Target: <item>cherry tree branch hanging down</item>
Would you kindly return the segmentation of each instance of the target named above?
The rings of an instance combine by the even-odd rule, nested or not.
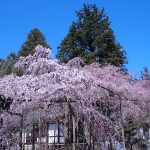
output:
[[[9,109],[5,110],[1,117],[3,117],[5,126],[0,132],[3,132],[11,128],[11,126],[16,126],[19,116],[15,114],[20,114],[26,116],[26,123],[28,124],[32,119],[32,113],[29,111],[40,109],[42,117],[46,119],[48,116],[44,110],[50,111],[50,113],[58,116],[64,113],[64,109],[60,109],[59,103],[61,103],[63,108],[65,102],[70,104],[75,115],[82,114],[86,118],[85,120],[90,123],[92,121],[97,134],[100,135],[105,134],[113,136],[118,132],[119,124],[112,120],[117,120],[119,117],[119,113],[120,101],[122,101],[122,110],[123,118],[129,115],[134,116],[136,120],[143,117],[147,114],[143,111],[149,103],[150,91],[150,81],[141,80],[143,81],[132,82],[132,77],[127,74],[122,74],[119,67],[117,67],[110,65],[103,67],[97,63],[93,63],[90,65],[85,65],[84,61],[79,58],[75,58],[71,60],[66,64],[60,64],[55,60],[51,60],[51,50],[38,45],[35,49],[34,55],[30,55],[26,57],[21,57],[19,61],[14,65],[16,71],[21,72],[22,76],[17,76],[16,74],[8,75],[0,79],[0,96],[4,98],[6,103],[11,97],[12,100],[9,106]],[[38,112],[34,117],[35,121],[39,116]],[[104,107],[99,107],[102,103]],[[107,128],[107,131],[102,129]],[[14,113],[13,115],[10,113]]]

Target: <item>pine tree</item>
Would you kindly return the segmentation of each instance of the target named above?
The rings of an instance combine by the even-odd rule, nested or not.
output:
[[[58,47],[58,53],[56,57],[57,57],[60,62],[62,62],[66,63],[71,59],[75,57],[80,57],[84,59],[87,64],[89,64],[96,61],[97,62],[104,64],[110,63],[116,66],[123,66],[123,64],[127,63],[126,54],[126,52],[122,49],[121,45],[117,42],[113,31],[110,27],[110,23],[109,18],[105,13],[103,8],[100,12],[96,5],[88,5],[84,4],[83,9],[79,10],[81,11],[76,12],[78,19],[78,20],[73,22],[66,37],[62,40],[61,44]]]
[[[137,142],[137,138],[136,140],[135,136],[137,133],[137,131],[138,127],[136,123],[134,122],[133,117],[129,116],[125,118],[126,121],[126,125],[124,125],[124,130],[126,142],[126,147],[127,147],[132,150],[132,145],[136,143]]]
[[[35,28],[36,29],[31,30],[27,36],[27,39],[21,47],[20,51],[19,52],[19,56],[23,56],[25,57],[29,55],[29,54],[33,55],[35,47],[39,44],[43,46],[43,47],[50,48],[50,47],[46,42],[46,40],[43,34],[39,29]]]
[[[0,71],[2,67],[3,66],[4,60],[0,58]]]
[[[4,77],[3,76],[11,74],[13,71],[13,65],[17,62],[18,58],[18,56],[14,53],[13,52],[8,55],[6,60],[2,60],[1,58],[0,69],[0,77]]]
[[[144,80],[150,80],[150,73],[148,68],[146,66],[142,72],[141,70],[141,79]]]
[[[0,58],[0,77],[2,77],[3,67],[5,60],[4,60]]]

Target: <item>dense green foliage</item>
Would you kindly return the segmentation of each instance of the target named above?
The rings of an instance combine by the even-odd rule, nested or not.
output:
[[[126,117],[125,121],[126,119],[126,125],[124,125],[124,130],[126,142],[126,146],[130,149],[132,149],[132,145],[136,143],[137,142],[137,138],[136,140],[135,136],[137,133],[138,128],[137,124],[136,124],[131,116],[127,117]]]
[[[1,69],[4,63],[4,60],[0,58],[0,72],[1,70]]]
[[[105,13],[103,8],[100,12],[96,5],[88,5],[84,4],[83,9],[79,10],[81,11],[76,12],[78,18],[77,21],[73,22],[69,30],[69,32],[58,47],[58,53],[56,57],[57,57],[60,62],[62,62],[66,63],[71,59],[75,57],[80,57],[84,59],[87,64],[89,64],[96,61],[100,63],[105,64],[110,63],[116,66],[123,66],[123,64],[127,63],[126,54],[126,52],[122,49],[121,45],[117,42],[113,31],[110,27],[110,23],[109,18]]]
[[[30,54],[32,55],[34,52],[34,48],[39,44],[43,46],[43,47],[50,48],[50,47],[46,42],[46,40],[43,34],[39,29],[35,28],[36,29],[31,30],[27,36],[27,40],[25,41],[21,47],[20,51],[19,52],[19,56],[23,56],[25,57],[29,55]]]
[[[42,32],[36,28],[32,30],[31,30],[27,36],[27,39],[21,47],[20,51],[19,52],[17,56],[15,53],[10,53],[7,58],[6,60],[0,59],[0,77],[2,77],[6,75],[11,74],[13,72],[14,72],[19,75],[21,75],[21,73],[20,72],[16,72],[16,70],[14,70],[13,66],[17,61],[20,55],[21,56],[25,57],[27,56],[34,53],[34,48],[39,44],[47,48],[50,48],[50,46],[46,43],[45,38]]]
[[[18,58],[18,56],[14,53],[10,53],[7,58],[8,59],[4,60],[0,59],[0,77],[4,77],[2,76],[10,74],[13,72],[13,65],[17,62]]]

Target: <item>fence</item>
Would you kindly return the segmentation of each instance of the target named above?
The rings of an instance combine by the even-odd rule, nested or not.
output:
[[[35,150],[65,150],[65,148],[64,144],[54,144],[56,145],[50,144],[48,145],[48,149],[46,149],[46,147],[45,143],[40,143],[42,144],[35,144],[34,149]],[[76,143],[74,144],[72,144],[72,150],[87,150],[87,144],[85,143],[78,143],[78,144]],[[92,144],[90,149],[93,150],[102,150],[101,145],[100,143],[94,143],[93,146]],[[33,150],[33,149],[32,145],[25,145],[25,150]]]

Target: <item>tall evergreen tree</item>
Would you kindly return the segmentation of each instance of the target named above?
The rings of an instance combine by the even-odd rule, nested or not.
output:
[[[17,62],[18,58],[18,56],[14,53],[13,52],[8,55],[6,60],[2,60],[1,58],[0,63],[0,77],[2,77],[6,75],[11,74],[13,71],[13,65]]]
[[[137,133],[138,125],[136,124],[131,116],[129,116],[125,118],[126,122],[126,125],[124,125],[124,130],[126,142],[126,147],[127,147],[132,150],[132,145],[136,143],[137,142],[137,138],[136,140],[135,136]]]
[[[145,66],[143,71],[141,71],[141,79],[144,80],[150,80],[150,73],[148,68],[146,67]]]
[[[2,67],[3,66],[4,60],[0,58],[0,71]]]
[[[87,64],[89,64],[96,61],[103,64],[110,63],[116,66],[123,66],[123,64],[127,63],[126,54],[126,52],[122,49],[121,45],[117,42],[113,31],[110,27],[110,23],[109,18],[105,13],[103,8],[100,12],[96,5],[87,4],[84,4],[83,9],[79,10],[81,11],[76,12],[78,18],[77,21],[74,21],[71,26],[67,35],[62,41],[60,45],[58,47],[58,53],[56,57],[57,57],[60,62],[62,62],[66,63],[71,59],[78,56],[79,57],[83,58]]]
[[[51,48],[50,47],[47,43],[45,37],[41,31],[39,29],[35,28],[36,29],[31,30],[27,36],[27,40],[25,41],[21,47],[20,51],[19,52],[19,56],[23,56],[25,57],[29,55],[30,54],[32,55],[34,52],[34,48],[39,44],[47,48]]]
[[[0,58],[0,78],[2,75],[3,67],[5,60],[4,60]]]

